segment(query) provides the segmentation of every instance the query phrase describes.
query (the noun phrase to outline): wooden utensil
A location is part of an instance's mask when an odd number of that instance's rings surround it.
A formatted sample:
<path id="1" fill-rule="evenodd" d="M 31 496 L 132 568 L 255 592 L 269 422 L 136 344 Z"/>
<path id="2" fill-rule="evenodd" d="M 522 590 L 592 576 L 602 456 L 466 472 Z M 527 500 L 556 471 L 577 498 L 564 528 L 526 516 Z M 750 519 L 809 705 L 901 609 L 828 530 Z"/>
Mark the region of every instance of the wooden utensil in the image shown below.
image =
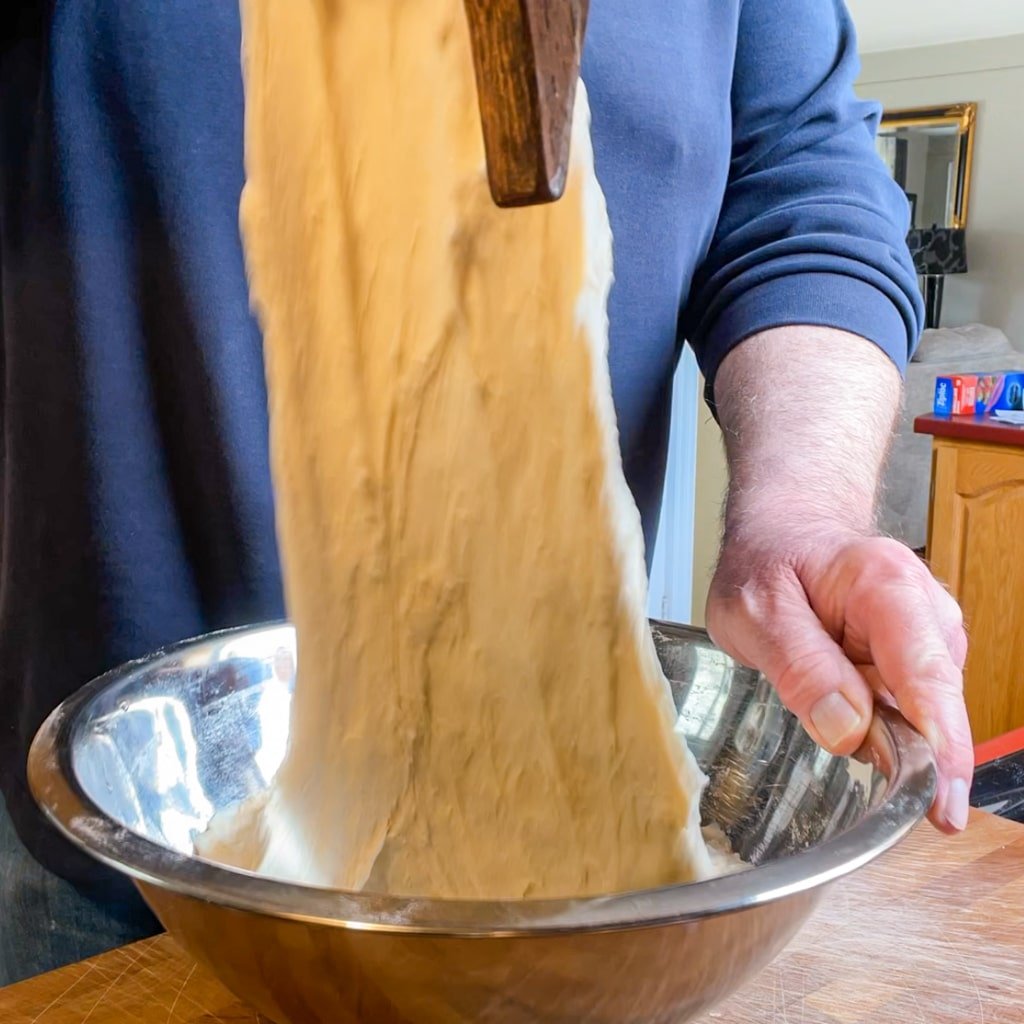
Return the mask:
<path id="1" fill-rule="evenodd" d="M 572 120 L 589 0 L 464 0 L 469 23 L 491 194 L 499 207 L 510 207 L 539 204 L 557 200 L 563 193 L 567 176 Z"/>

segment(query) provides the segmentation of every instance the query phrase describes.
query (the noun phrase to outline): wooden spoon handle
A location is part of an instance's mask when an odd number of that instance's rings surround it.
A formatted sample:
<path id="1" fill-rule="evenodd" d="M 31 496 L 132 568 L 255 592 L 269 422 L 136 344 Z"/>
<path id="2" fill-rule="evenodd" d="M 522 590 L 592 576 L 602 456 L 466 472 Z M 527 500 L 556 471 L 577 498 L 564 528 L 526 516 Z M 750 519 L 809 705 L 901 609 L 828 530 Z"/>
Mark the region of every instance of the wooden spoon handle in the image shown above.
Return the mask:
<path id="1" fill-rule="evenodd" d="M 538 204 L 557 200 L 565 189 L 574 105 L 589 0 L 464 0 L 471 36 L 491 195 L 498 206 L 506 207 Z"/>

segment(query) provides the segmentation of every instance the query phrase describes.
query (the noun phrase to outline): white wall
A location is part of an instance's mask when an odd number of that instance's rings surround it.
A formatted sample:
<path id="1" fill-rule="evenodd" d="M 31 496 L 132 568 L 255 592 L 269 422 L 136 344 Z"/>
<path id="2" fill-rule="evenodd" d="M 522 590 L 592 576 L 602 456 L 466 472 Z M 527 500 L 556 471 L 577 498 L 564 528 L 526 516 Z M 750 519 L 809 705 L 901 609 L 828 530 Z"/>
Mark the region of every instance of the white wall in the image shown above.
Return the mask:
<path id="1" fill-rule="evenodd" d="M 934 45 L 971 39 L 987 39 L 1024 32 L 1024 2 L 1019 0 L 880 0 L 846 0 L 857 26 L 861 53 Z"/>
<path id="2" fill-rule="evenodd" d="M 943 324 L 948 327 L 976 321 L 1004 329 L 1016 347 L 1024 350 L 1024 102 L 1024 34 L 1000 39 L 864 55 L 859 92 L 891 109 L 972 101 L 979 104 L 967 237 L 969 274 L 946 279 Z M 1024 12 L 1024 0 L 1017 1 Z"/>
<path id="3" fill-rule="evenodd" d="M 717 557 L 720 540 L 721 509 L 727 483 L 727 475 L 721 432 L 703 400 L 703 377 L 697 394 L 696 497 L 693 521 L 693 544 L 691 622 L 696 625 L 705 625 L 704 611 L 708 589 Z"/>

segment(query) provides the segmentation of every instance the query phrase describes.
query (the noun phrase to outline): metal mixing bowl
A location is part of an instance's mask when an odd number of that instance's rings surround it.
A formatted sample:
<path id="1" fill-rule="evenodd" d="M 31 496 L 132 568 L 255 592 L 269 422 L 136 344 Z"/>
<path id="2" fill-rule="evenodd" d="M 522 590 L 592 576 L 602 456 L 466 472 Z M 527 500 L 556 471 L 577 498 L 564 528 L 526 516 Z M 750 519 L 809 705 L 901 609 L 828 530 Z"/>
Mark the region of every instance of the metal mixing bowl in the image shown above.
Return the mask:
<path id="1" fill-rule="evenodd" d="M 33 793 L 59 829 L 85 851 L 132 877 L 167 929 L 232 990 L 278 1024 L 454 1022 L 685 1022 L 742 984 L 785 945 L 832 881 L 870 861 L 900 839 L 921 819 L 934 793 L 934 767 L 926 744 L 897 714 L 882 710 L 860 759 L 835 758 L 817 747 L 757 674 L 737 666 L 696 630 L 656 623 L 654 635 L 680 711 L 678 725 L 711 780 L 704 799 L 704 819 L 718 824 L 753 870 L 700 883 L 607 897 L 562 901 L 482 902 L 411 899 L 304 887 L 225 868 L 193 855 L 193 839 L 216 812 L 266 788 L 284 756 L 294 662 L 294 633 L 283 625 L 234 630 L 189 642 L 118 669 L 86 687 L 55 711 L 37 735 L 28 765 Z"/>

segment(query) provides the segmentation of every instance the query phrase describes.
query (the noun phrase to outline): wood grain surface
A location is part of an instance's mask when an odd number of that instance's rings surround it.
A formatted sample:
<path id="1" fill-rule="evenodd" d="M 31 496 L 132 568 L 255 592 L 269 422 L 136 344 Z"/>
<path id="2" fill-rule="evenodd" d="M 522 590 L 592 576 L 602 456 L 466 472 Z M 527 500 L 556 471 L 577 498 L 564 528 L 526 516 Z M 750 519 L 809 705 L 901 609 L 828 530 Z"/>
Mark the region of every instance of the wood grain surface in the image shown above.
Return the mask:
<path id="1" fill-rule="evenodd" d="M 824 904 L 783 955 L 748 986 L 704 1019 L 723 1024 L 1019 1024 L 1024 1018 L 1024 826 L 975 812 L 967 834 L 947 841 L 924 825 L 892 854 L 833 888 Z M 270 1024 L 236 1000 L 168 938 L 160 936 L 0 991 L 0 1020 L 5 1024 Z"/>

